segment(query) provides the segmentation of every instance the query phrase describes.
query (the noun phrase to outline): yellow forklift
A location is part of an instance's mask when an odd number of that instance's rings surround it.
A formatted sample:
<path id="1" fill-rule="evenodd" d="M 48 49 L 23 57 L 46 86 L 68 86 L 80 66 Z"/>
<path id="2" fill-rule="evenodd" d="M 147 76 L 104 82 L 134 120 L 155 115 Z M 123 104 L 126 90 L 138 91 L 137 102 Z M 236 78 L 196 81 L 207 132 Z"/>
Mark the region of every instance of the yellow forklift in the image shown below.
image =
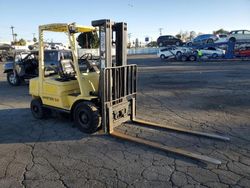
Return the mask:
<path id="1" fill-rule="evenodd" d="M 180 149 L 164 145 L 140 138 L 124 134 L 115 130 L 116 126 L 122 125 L 126 122 L 131 122 L 137 125 L 156 127 L 189 134 L 228 141 L 230 139 L 223 136 L 200 132 L 153 123 L 150 123 L 136 118 L 136 101 L 137 79 L 137 65 L 127 65 L 127 24 L 122 22 L 116 23 L 105 19 L 101 20 L 92 21 L 92 26 L 82 26 L 74 24 L 53 24 L 43 25 L 39 27 L 39 76 L 30 80 L 30 86 L 29 91 L 32 97 L 30 108 L 34 117 L 38 119 L 42 119 L 48 110 L 53 110 L 62 111 L 70 114 L 75 124 L 82 131 L 88 133 L 94 133 L 100 128 L 106 133 L 119 138 L 124 139 L 142 144 L 195 159 L 216 164 L 222 164 L 219 160 L 206 156 Z M 44 32 L 62 32 L 67 34 L 72 56 L 61 57 L 59 67 L 46 67 L 44 61 L 44 39 L 43 41 Z M 91 55 L 85 53 L 82 60 L 78 59 L 75 34 L 79 33 L 96 31 L 98 29 L 100 42 L 99 53 L 100 56 L 97 64 L 91 60 Z M 115 43 L 115 57 L 112 57 L 112 47 Z"/>

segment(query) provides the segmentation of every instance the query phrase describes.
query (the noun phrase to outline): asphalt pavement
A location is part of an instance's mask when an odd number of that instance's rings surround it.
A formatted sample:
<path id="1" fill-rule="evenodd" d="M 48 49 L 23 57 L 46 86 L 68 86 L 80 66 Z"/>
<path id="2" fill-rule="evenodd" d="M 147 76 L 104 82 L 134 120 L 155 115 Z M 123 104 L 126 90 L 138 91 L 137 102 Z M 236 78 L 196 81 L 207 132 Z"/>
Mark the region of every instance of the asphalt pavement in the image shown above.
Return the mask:
<path id="1" fill-rule="evenodd" d="M 204 163 L 181 156 L 166 152 L 98 133 L 91 135 L 85 134 L 79 131 L 68 118 L 55 114 L 44 120 L 37 120 L 32 117 L 29 107 L 31 98 L 28 92 L 28 83 L 15 87 L 8 85 L 0 62 L 0 184 L 0 188 L 15 187 L 45 187 L 49 188 L 60 187 L 144 187 L 212 187 L 249 187 L 250 183 L 250 68 L 250 61 L 216 62 L 174 62 L 162 61 L 153 55 L 128 56 L 128 62 L 138 64 L 138 73 L 137 117 L 154 122 L 176 127 L 228 136 L 232 140 L 228 142 L 155 129 L 135 126 L 131 124 L 125 124 L 117 128 L 123 133 L 157 142 L 167 146 L 175 147 L 215 158 L 222 161 L 221 165 Z"/>

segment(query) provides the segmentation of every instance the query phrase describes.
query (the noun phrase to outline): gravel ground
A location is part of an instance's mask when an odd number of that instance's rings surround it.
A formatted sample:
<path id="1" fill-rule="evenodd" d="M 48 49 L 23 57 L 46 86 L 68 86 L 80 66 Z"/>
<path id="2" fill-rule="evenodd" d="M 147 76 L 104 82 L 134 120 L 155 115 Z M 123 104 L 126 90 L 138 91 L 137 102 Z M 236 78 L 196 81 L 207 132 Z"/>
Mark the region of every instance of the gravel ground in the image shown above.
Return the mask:
<path id="1" fill-rule="evenodd" d="M 0 187 L 74 187 L 184 187 L 249 187 L 250 183 L 250 79 L 250 62 L 204 62 L 200 63 L 182 62 L 163 62 L 152 55 L 129 56 L 129 63 L 135 63 L 139 65 L 137 108 L 137 116 L 150 121 L 188 129 L 226 135 L 232 140 L 227 142 L 192 136 L 173 132 L 135 126 L 129 123 L 117 128 L 125 133 L 161 143 L 168 146 L 172 146 L 207 155 L 223 161 L 221 165 L 206 164 L 180 156 L 137 144 L 114 138 L 110 136 L 101 134 L 90 135 L 82 133 L 72 126 L 72 122 L 65 117 L 50 118 L 43 120 L 37 120 L 33 118 L 29 109 L 29 105 L 31 98 L 28 93 L 28 85 L 24 84 L 18 87 L 12 87 L 8 85 L 0 62 Z"/>

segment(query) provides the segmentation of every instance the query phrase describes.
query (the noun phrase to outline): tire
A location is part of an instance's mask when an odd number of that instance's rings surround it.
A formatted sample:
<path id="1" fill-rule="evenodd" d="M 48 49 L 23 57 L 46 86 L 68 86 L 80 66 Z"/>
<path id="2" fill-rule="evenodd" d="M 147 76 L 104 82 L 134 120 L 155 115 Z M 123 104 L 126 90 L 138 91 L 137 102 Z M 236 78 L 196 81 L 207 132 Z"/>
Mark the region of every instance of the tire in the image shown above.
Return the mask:
<path id="1" fill-rule="evenodd" d="M 7 61 L 6 57 L 0 57 L 0 62 L 6 62 Z"/>
<path id="2" fill-rule="evenodd" d="M 214 53 L 213 55 L 212 53 L 212 58 L 217 58 L 218 56 L 218 54 Z"/>
<path id="3" fill-rule="evenodd" d="M 187 56 L 183 55 L 181 57 L 181 61 L 183 62 L 187 61 Z"/>
<path id="4" fill-rule="evenodd" d="M 180 45 L 180 42 L 178 41 L 176 41 L 175 45 L 178 46 Z"/>
<path id="5" fill-rule="evenodd" d="M 176 54 L 177 58 L 178 57 L 182 55 L 182 52 L 178 51 Z"/>
<path id="6" fill-rule="evenodd" d="M 99 114 L 99 110 L 97 108 L 93 103 L 89 102 L 79 102 L 81 103 L 77 104 L 75 108 L 73 113 L 74 121 L 75 125 L 83 132 L 88 133 L 93 133 L 97 131 L 101 124 L 101 119 Z"/>
<path id="7" fill-rule="evenodd" d="M 190 55 L 189 58 L 190 61 L 195 61 L 196 60 L 196 56 L 194 55 Z"/>
<path id="8" fill-rule="evenodd" d="M 187 46 L 193 46 L 193 44 L 194 43 L 191 42 L 187 43 Z"/>
<path id="9" fill-rule="evenodd" d="M 166 58 L 165 55 L 161 54 L 160 57 L 161 60 L 164 60 Z"/>
<path id="10" fill-rule="evenodd" d="M 159 47 L 162 47 L 163 45 L 163 43 L 161 41 L 159 44 Z"/>
<path id="11" fill-rule="evenodd" d="M 21 83 L 21 79 L 16 74 L 15 75 L 13 71 L 9 72 L 7 74 L 7 80 L 10 85 L 15 86 L 19 86 Z"/>
<path id="12" fill-rule="evenodd" d="M 31 111 L 34 118 L 39 119 L 43 119 L 45 116 L 45 110 L 43 106 L 42 102 L 40 98 L 36 98 L 32 100 L 30 106 Z"/>
<path id="13" fill-rule="evenodd" d="M 207 43 L 210 44 L 214 43 L 213 39 L 209 39 L 208 38 Z"/>
<path id="14" fill-rule="evenodd" d="M 236 38 L 233 37 L 229 39 L 229 42 L 233 42 L 232 43 L 236 42 Z"/>

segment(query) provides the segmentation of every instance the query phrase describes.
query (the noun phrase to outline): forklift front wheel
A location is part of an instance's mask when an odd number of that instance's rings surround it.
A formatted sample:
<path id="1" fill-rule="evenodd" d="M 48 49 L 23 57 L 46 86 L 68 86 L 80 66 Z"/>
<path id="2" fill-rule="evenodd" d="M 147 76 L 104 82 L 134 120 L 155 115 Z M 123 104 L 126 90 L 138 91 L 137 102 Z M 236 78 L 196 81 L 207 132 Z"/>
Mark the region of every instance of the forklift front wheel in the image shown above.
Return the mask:
<path id="1" fill-rule="evenodd" d="M 96 132 L 101 123 L 101 120 L 98 109 L 97 108 L 93 103 L 89 102 L 80 102 L 80 103 L 76 105 L 74 112 L 74 122 L 82 132 L 88 133 L 92 133 Z"/>
<path id="2" fill-rule="evenodd" d="M 45 114 L 45 111 L 42 105 L 42 101 L 40 99 L 36 98 L 32 100 L 31 103 L 30 107 L 32 114 L 36 119 L 40 119 L 44 118 Z"/>

